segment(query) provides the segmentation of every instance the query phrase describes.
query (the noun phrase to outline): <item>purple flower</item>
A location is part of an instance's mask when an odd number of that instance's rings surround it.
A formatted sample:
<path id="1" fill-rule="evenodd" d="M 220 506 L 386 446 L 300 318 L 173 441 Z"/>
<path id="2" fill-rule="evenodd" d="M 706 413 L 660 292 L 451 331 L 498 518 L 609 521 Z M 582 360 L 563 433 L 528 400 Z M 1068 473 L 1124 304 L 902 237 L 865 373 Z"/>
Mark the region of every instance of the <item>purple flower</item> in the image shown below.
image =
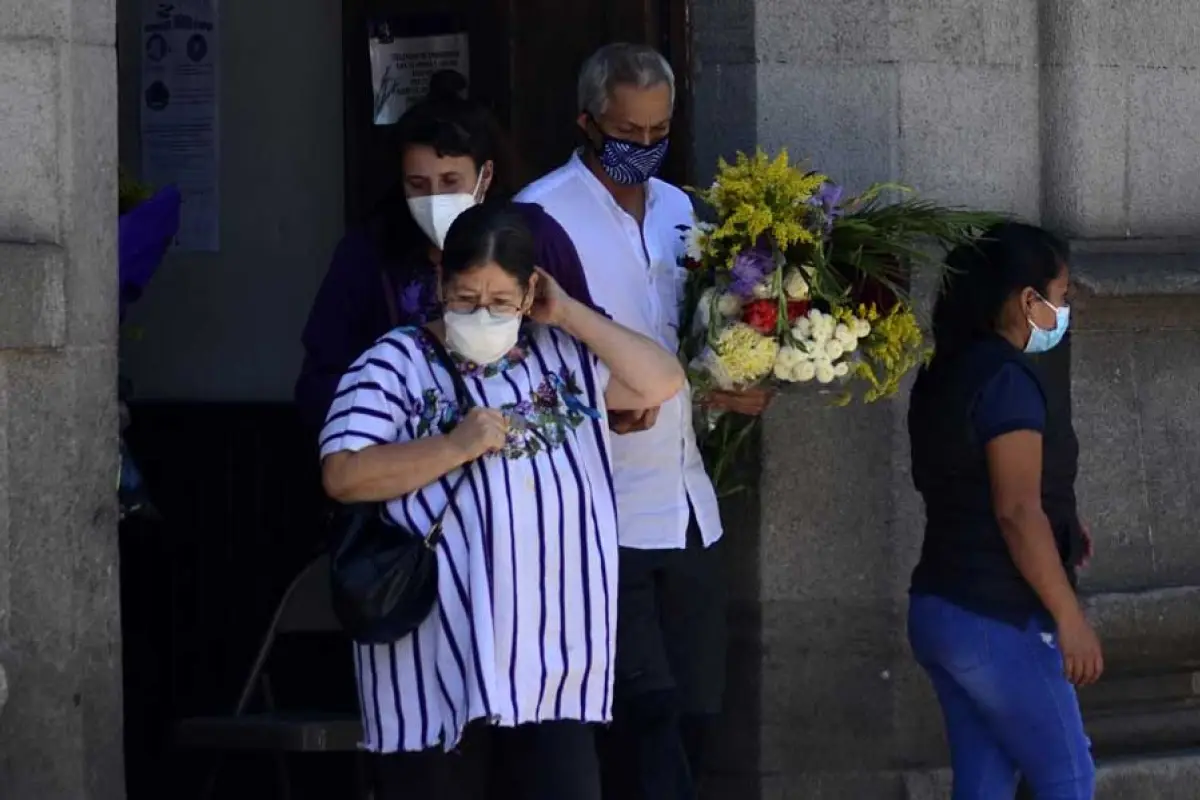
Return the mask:
<path id="1" fill-rule="evenodd" d="M 827 180 L 809 201 L 809 205 L 815 208 L 820 209 L 824 219 L 825 232 L 831 230 L 834 220 L 845 212 L 840 206 L 844 192 L 843 188 Z"/>
<path id="2" fill-rule="evenodd" d="M 732 281 L 730 287 L 732 293 L 745 300 L 753 298 L 755 288 L 768 275 L 775 269 L 775 263 L 769 250 L 763 247 L 756 247 L 742 251 L 736 258 L 732 270 Z"/>

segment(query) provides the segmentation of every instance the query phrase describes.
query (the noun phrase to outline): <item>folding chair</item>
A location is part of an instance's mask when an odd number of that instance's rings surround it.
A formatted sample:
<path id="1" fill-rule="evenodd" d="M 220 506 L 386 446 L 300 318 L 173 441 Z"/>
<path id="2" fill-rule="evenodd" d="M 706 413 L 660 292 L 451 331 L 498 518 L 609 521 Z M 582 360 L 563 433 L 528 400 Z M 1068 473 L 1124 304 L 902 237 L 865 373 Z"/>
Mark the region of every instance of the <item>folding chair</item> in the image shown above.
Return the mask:
<path id="1" fill-rule="evenodd" d="M 286 754 L 348 752 L 357 754 L 357 778 L 354 797 L 368 800 L 371 796 L 365 774 L 365 754 L 358 748 L 363 734 L 359 717 L 325 712 L 277 710 L 269 678 L 263 670 L 279 634 L 340 631 L 340 627 L 332 611 L 328 577 L 329 557 L 322 555 L 304 568 L 291 583 L 280 600 L 232 713 L 225 716 L 188 718 L 177 722 L 176 745 L 186 748 L 218 751 L 217 761 L 210 772 L 202 791 L 201 800 L 212 797 L 223 754 L 231 752 L 269 752 L 275 755 L 281 800 L 291 800 L 291 788 L 286 766 Z M 256 693 L 261 693 L 265 710 L 258 712 L 247 711 Z"/>

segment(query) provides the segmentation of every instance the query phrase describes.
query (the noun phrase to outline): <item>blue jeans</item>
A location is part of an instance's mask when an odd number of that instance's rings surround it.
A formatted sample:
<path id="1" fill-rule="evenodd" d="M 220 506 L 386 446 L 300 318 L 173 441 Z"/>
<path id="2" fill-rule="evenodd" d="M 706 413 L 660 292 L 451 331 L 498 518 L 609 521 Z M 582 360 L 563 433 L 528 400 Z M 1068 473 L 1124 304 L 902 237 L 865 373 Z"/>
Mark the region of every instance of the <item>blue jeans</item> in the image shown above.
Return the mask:
<path id="1" fill-rule="evenodd" d="M 1036 800 L 1093 800 L 1095 771 L 1075 691 L 1064 676 L 1063 660 L 1054 635 L 1036 621 L 1019 628 L 966 610 L 946 600 L 930 595 L 913 595 L 910 602 L 908 625 L 909 639 L 916 658 L 930 676 L 943 711 L 954 776 L 953 800 L 1013 800 L 1020 774 L 1024 776 Z"/>

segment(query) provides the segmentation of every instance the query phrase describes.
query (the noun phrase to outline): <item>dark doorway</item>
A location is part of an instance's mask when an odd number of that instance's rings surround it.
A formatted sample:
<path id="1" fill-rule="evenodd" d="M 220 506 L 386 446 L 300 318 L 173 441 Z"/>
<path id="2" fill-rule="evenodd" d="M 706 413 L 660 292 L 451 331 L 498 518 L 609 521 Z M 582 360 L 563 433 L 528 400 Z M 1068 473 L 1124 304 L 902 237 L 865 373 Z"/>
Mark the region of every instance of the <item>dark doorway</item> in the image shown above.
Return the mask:
<path id="1" fill-rule="evenodd" d="M 368 30 L 373 20 L 389 19 L 416 35 L 455 31 L 469 34 L 470 96 L 487 104 L 510 133 L 522 167 L 516 181 L 518 186 L 562 164 L 578 142 L 575 124 L 577 71 L 583 60 L 598 47 L 613 40 L 649 43 L 667 55 L 677 73 L 677 110 L 670 153 L 663 177 L 685 184 L 690 156 L 690 64 L 687 1 L 683 0 L 379 0 L 344 0 L 345 123 L 347 219 L 357 220 L 394 184 L 398 170 L 396 149 L 392 146 L 388 128 L 373 125 Z"/>

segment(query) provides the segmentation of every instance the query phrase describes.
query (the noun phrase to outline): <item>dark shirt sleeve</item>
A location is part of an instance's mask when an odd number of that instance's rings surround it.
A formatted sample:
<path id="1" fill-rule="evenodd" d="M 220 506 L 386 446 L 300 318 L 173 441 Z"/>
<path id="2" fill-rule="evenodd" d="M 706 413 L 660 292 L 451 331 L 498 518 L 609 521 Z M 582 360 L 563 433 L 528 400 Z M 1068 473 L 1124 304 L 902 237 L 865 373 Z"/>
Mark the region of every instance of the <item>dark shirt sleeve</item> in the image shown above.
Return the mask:
<path id="1" fill-rule="evenodd" d="M 972 413 L 972 422 L 979 441 L 984 444 L 1002 435 L 1019 430 L 1044 432 L 1046 424 L 1046 402 L 1040 389 L 1032 376 L 1019 366 L 1011 363 L 1005 365 L 984 386 L 977 397 Z"/>
<path id="2" fill-rule="evenodd" d="M 350 234 L 340 242 L 333 257 L 330 268 L 318 292 L 302 335 L 305 356 L 295 390 L 295 399 L 303 421 L 311 430 L 319 430 L 322 426 L 339 382 L 348 367 L 388 329 L 387 309 L 379 275 L 379 260 L 366 235 Z"/>
<path id="3" fill-rule="evenodd" d="M 532 203 L 520 203 L 516 206 L 522 211 L 534 237 L 536 246 L 538 265 L 553 277 L 570 297 L 600 312 L 605 313 L 593 301 L 578 253 L 570 237 L 560 224 L 540 206 Z"/>

